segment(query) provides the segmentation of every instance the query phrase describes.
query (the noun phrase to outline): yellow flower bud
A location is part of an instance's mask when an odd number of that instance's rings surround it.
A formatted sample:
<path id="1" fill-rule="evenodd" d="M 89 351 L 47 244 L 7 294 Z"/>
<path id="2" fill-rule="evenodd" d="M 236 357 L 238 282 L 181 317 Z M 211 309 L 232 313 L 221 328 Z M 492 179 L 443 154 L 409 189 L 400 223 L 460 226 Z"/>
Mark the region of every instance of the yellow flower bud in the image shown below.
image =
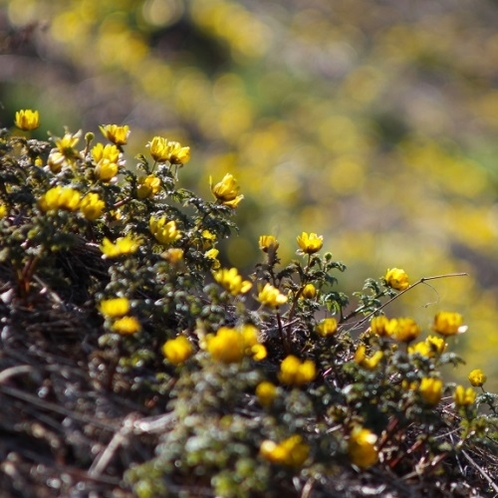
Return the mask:
<path id="1" fill-rule="evenodd" d="M 390 287 L 396 290 L 402 291 L 409 287 L 409 281 L 408 276 L 404 270 L 396 268 L 388 269 L 384 278 L 385 278 L 386 284 Z"/>
<path id="2" fill-rule="evenodd" d="M 312 254 L 318 252 L 323 246 L 323 236 L 319 236 L 315 233 L 310 233 L 302 232 L 300 236 L 297 237 L 297 241 L 301 251 L 306 254 Z"/>
<path id="3" fill-rule="evenodd" d="M 469 374 L 468 378 L 472 386 L 477 387 L 481 387 L 486 382 L 487 378 L 486 376 L 481 369 L 473 369 Z"/>
<path id="4" fill-rule="evenodd" d="M 22 130 L 26 131 L 30 131 L 35 129 L 39 127 L 40 123 L 39 112 L 28 109 L 24 110 L 16 111 L 15 119 L 15 123 L 16 127 Z"/>
<path id="5" fill-rule="evenodd" d="M 193 348 L 191 344 L 187 338 L 183 335 L 180 335 L 174 339 L 171 339 L 165 342 L 162 348 L 162 351 L 166 359 L 174 365 L 178 365 L 184 362 L 189 358 L 190 358 L 193 352 Z"/>

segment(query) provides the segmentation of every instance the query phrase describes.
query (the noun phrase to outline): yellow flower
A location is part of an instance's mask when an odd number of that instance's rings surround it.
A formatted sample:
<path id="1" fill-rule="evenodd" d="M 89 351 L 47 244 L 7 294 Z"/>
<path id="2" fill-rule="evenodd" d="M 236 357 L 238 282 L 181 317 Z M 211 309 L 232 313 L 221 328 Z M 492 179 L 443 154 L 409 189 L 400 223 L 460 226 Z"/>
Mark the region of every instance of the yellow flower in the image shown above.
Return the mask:
<path id="1" fill-rule="evenodd" d="M 67 158 L 75 158 L 78 154 L 75 147 L 79 141 L 81 134 L 81 130 L 76 133 L 72 134 L 68 132 L 61 138 L 56 138 L 55 140 L 56 150 L 62 155 Z"/>
<path id="2" fill-rule="evenodd" d="M 285 295 L 281 294 L 278 289 L 274 287 L 270 284 L 266 283 L 264 287 L 260 291 L 258 295 L 257 299 L 262 305 L 267 306 L 271 308 L 275 308 L 281 305 L 286 303 L 288 299 Z"/>
<path id="3" fill-rule="evenodd" d="M 402 291 L 408 288 L 410 284 L 408 276 L 403 269 L 394 268 L 392 269 L 388 269 L 384 278 L 388 286 L 396 290 Z"/>
<path id="4" fill-rule="evenodd" d="M 137 190 L 137 195 L 139 199 L 151 198 L 158 193 L 161 187 L 161 182 L 160 178 L 159 178 L 154 175 L 149 175 L 145 177 L 139 178 L 138 182 L 139 184 Z"/>
<path id="5" fill-rule="evenodd" d="M 66 157 L 57 149 L 52 149 L 49 155 L 47 163 L 52 173 L 56 174 L 61 171 L 63 165 L 67 164 Z"/>
<path id="6" fill-rule="evenodd" d="M 425 341 L 422 341 L 408 347 L 408 353 L 411 355 L 418 354 L 422 356 L 428 357 L 432 357 L 434 354 L 430 344 Z"/>
<path id="7" fill-rule="evenodd" d="M 487 377 L 483 372 L 481 369 L 473 369 L 469 374 L 468 378 L 472 386 L 477 387 L 481 387 L 486 382 L 487 378 Z"/>
<path id="8" fill-rule="evenodd" d="M 241 361 L 246 354 L 257 360 L 262 359 L 266 356 L 266 350 L 263 345 L 258 343 L 258 332 L 256 328 L 250 325 L 245 325 L 240 329 L 235 329 L 227 327 L 222 327 L 217 331 L 216 335 L 209 334 L 206 338 L 206 348 L 213 358 L 224 363 L 236 363 Z"/>
<path id="9" fill-rule="evenodd" d="M 110 125 L 100 125 L 99 128 L 103 135 L 110 141 L 118 146 L 125 145 L 130 132 L 129 126 L 125 125 L 124 126 L 120 126 L 114 124 Z"/>
<path id="10" fill-rule="evenodd" d="M 102 244 L 100 248 L 105 258 L 115 258 L 124 255 L 132 254 L 136 252 L 140 244 L 138 240 L 133 238 L 129 234 L 125 237 L 120 237 L 113 243 L 108 239 L 104 237 Z"/>
<path id="11" fill-rule="evenodd" d="M 351 433 L 348 443 L 348 455 L 351 463 L 363 469 L 370 467 L 378 462 L 378 452 L 375 446 L 377 440 L 377 436 L 366 428 L 356 427 Z"/>
<path id="12" fill-rule="evenodd" d="M 302 437 L 298 435 L 294 435 L 278 444 L 270 440 L 263 441 L 260 446 L 260 454 L 263 458 L 272 463 L 295 467 L 301 467 L 309 456 L 310 447 L 302 441 Z"/>
<path id="13" fill-rule="evenodd" d="M 304 286 L 301 296 L 307 299 L 312 299 L 316 297 L 317 293 L 317 291 L 314 285 L 310 283 L 309 283 Z"/>
<path id="14" fill-rule="evenodd" d="M 273 402 L 277 395 L 277 387 L 273 383 L 266 381 L 262 381 L 264 382 L 259 383 L 256 389 L 256 395 L 260 404 L 263 406 L 270 406 Z"/>
<path id="15" fill-rule="evenodd" d="M 82 199 L 79 208 L 85 218 L 90 221 L 94 221 L 101 216 L 105 208 L 105 201 L 101 200 L 98 194 L 94 193 L 89 193 Z"/>
<path id="16" fill-rule="evenodd" d="M 236 268 L 229 269 L 222 269 L 214 273 L 213 276 L 216 282 L 217 282 L 229 292 L 234 296 L 248 292 L 252 288 L 252 283 L 249 281 L 244 281 Z"/>
<path id="17" fill-rule="evenodd" d="M 106 183 L 111 181 L 118 173 L 119 168 L 118 164 L 114 162 L 110 162 L 110 161 L 106 159 L 101 159 L 103 160 L 99 161 L 95 169 L 95 173 L 98 179 Z"/>
<path id="18" fill-rule="evenodd" d="M 167 221 L 166 215 L 161 218 L 154 218 L 152 215 L 149 222 L 150 231 L 159 243 L 166 245 L 170 244 L 176 241 L 181 238 L 181 232 L 177 228 L 175 221 Z"/>
<path id="19" fill-rule="evenodd" d="M 141 328 L 140 322 L 135 317 L 131 316 L 125 316 L 116 320 L 112 324 L 112 330 L 120 334 L 125 335 L 130 335 L 139 332 Z"/>
<path id="20" fill-rule="evenodd" d="M 270 250 L 275 251 L 279 248 L 279 243 L 276 238 L 272 235 L 263 235 L 259 237 L 259 247 L 262 251 L 266 253 Z"/>
<path id="21" fill-rule="evenodd" d="M 374 353 L 371 357 L 366 357 L 366 348 L 363 344 L 358 346 L 354 356 L 354 361 L 362 367 L 371 370 L 375 369 L 384 356 L 382 351 L 378 351 Z"/>
<path id="22" fill-rule="evenodd" d="M 182 165 L 186 164 L 190 159 L 190 147 L 182 147 L 181 143 L 174 141 L 170 141 L 172 142 L 168 142 L 169 156 L 168 160 L 171 164 Z"/>
<path id="23" fill-rule="evenodd" d="M 15 126 L 22 130 L 27 131 L 33 130 L 39 127 L 40 123 L 39 112 L 28 109 L 24 110 L 16 111 L 15 120 Z"/>
<path id="24" fill-rule="evenodd" d="M 4 218 L 7 215 L 8 211 L 7 207 L 4 203 L 0 202 L 0 219 Z"/>
<path id="25" fill-rule="evenodd" d="M 81 197 L 79 192 L 69 187 L 56 186 L 48 190 L 39 200 L 39 207 L 44 212 L 61 209 L 71 211 L 77 210 L 79 206 Z"/>
<path id="26" fill-rule="evenodd" d="M 118 298 L 113 298 L 101 301 L 99 305 L 100 311 L 103 315 L 110 318 L 114 318 L 121 317 L 125 315 L 129 312 L 130 308 L 130 303 L 128 299 L 124 297 L 120 297 Z"/>
<path id="27" fill-rule="evenodd" d="M 400 318 L 396 319 L 391 319 L 388 324 L 387 327 L 388 334 L 398 341 L 408 343 L 417 338 L 420 334 L 421 330 L 417 323 L 411 318 Z"/>
<path id="28" fill-rule="evenodd" d="M 434 354 L 441 355 L 445 350 L 447 346 L 447 344 L 443 338 L 431 335 L 426 338 L 425 342 L 430 346 L 431 350 Z"/>
<path id="29" fill-rule="evenodd" d="M 184 257 L 184 251 L 180 248 L 169 248 L 168 250 L 164 252 L 161 256 L 166 260 L 173 264 L 176 264 L 182 261 Z"/>
<path id="30" fill-rule="evenodd" d="M 187 338 L 184 335 L 180 335 L 174 339 L 171 339 L 165 342 L 162 348 L 163 354 L 168 361 L 175 365 L 178 365 L 186 361 L 193 353 L 193 348 L 191 344 Z"/>
<path id="31" fill-rule="evenodd" d="M 119 149 L 113 144 L 106 144 L 105 147 L 102 143 L 98 143 L 92 148 L 91 153 L 92 157 L 95 163 L 98 163 L 103 160 L 108 160 L 106 161 L 112 163 L 116 163 L 119 161 L 120 153 Z"/>
<path id="32" fill-rule="evenodd" d="M 207 258 L 212 260 L 212 267 L 215 271 L 216 270 L 220 268 L 220 263 L 217 257 L 219 253 L 219 250 L 212 248 L 205 252 L 204 255 Z"/>
<path id="33" fill-rule="evenodd" d="M 336 333 L 337 329 L 337 320 L 333 317 L 323 319 L 320 323 L 318 323 L 315 329 L 317 333 L 323 337 L 331 336 Z"/>
<path id="34" fill-rule="evenodd" d="M 280 371 L 278 375 L 279 380 L 284 384 L 300 386 L 311 382 L 316 376 L 316 368 L 314 363 L 310 360 L 306 360 L 302 362 L 296 357 L 292 355 L 288 355 L 282 362 L 280 366 Z"/>
<path id="35" fill-rule="evenodd" d="M 227 173 L 220 182 L 213 186 L 212 182 L 212 178 L 210 176 L 210 187 L 213 194 L 219 202 L 225 205 L 233 208 L 237 207 L 237 206 L 244 197 L 244 196 L 238 194 L 239 188 L 235 179 L 232 175 Z"/>
<path id="36" fill-rule="evenodd" d="M 306 254 L 312 254 L 318 252 L 323 246 L 323 236 L 319 236 L 315 233 L 310 233 L 302 232 L 300 236 L 297 237 L 297 242 L 299 246 L 301 251 Z"/>
<path id="37" fill-rule="evenodd" d="M 461 314 L 454 312 L 439 311 L 435 316 L 433 326 L 433 330 L 438 333 L 444 336 L 449 336 L 457 334 L 464 333 L 467 329 L 467 327 L 463 325 L 463 318 Z"/>
<path id="38" fill-rule="evenodd" d="M 443 390 L 443 382 L 439 379 L 424 377 L 421 381 L 418 387 L 419 392 L 423 400 L 428 404 L 434 406 L 438 404 L 442 396 Z"/>
<path id="39" fill-rule="evenodd" d="M 216 234 L 211 233 L 209 230 L 203 230 L 201 234 L 202 239 L 202 243 L 203 249 L 208 249 L 212 247 L 216 240 L 217 239 Z"/>
<path id="40" fill-rule="evenodd" d="M 380 337 L 384 337 L 389 335 L 388 330 L 389 319 L 384 315 L 380 315 L 372 318 L 370 324 L 371 332 L 376 335 Z"/>
<path id="41" fill-rule="evenodd" d="M 462 385 L 458 385 L 455 390 L 453 398 L 457 406 L 466 406 L 470 405 L 474 403 L 476 398 L 476 394 L 472 387 L 465 389 Z"/>

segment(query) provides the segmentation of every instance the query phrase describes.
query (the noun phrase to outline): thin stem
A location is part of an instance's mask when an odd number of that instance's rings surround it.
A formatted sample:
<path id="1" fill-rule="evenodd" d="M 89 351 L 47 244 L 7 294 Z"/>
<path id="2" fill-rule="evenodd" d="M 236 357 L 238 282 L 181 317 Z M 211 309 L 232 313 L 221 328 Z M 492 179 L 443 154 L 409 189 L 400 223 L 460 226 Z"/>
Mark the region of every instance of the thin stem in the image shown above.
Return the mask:
<path id="1" fill-rule="evenodd" d="M 394 301 L 415 287 L 428 281 L 445 278 L 467 276 L 469 275 L 463 271 L 458 273 L 453 273 L 433 276 L 427 277 L 423 277 L 416 282 L 405 289 L 401 291 L 390 299 L 385 303 L 375 310 L 368 314 L 362 319 L 354 325 L 353 329 L 359 328 L 374 315 L 389 305 Z"/>

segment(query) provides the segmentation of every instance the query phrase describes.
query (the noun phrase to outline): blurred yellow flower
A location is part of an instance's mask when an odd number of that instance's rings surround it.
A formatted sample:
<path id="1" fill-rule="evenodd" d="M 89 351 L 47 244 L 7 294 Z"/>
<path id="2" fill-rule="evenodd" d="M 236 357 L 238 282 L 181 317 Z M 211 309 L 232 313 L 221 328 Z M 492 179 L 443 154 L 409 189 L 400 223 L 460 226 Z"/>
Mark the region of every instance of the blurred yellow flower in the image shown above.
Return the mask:
<path id="1" fill-rule="evenodd" d="M 337 322 L 334 317 L 330 317 L 324 319 L 316 325 L 315 329 L 317 333 L 323 337 L 331 336 L 336 333 L 337 329 Z"/>
<path id="2" fill-rule="evenodd" d="M 310 283 L 307 283 L 303 289 L 301 296 L 304 298 L 308 299 L 312 299 L 316 297 L 317 293 L 317 291 L 314 285 Z"/>
<path id="3" fill-rule="evenodd" d="M 256 395 L 260 404 L 263 406 L 270 406 L 273 402 L 277 395 L 277 387 L 272 383 L 267 381 L 263 381 L 257 385 L 256 390 Z"/>
<path id="4" fill-rule="evenodd" d="M 244 196 L 238 194 L 239 188 L 235 179 L 231 174 L 227 173 L 220 182 L 213 186 L 212 182 L 212 178 L 210 176 L 210 187 L 213 194 L 219 202 L 225 205 L 233 208 L 237 207 L 237 206 L 244 197 Z"/>
<path id="5" fill-rule="evenodd" d="M 137 195 L 139 199 L 144 199 L 153 197 L 154 195 L 158 193 L 161 187 L 161 179 L 154 175 L 149 175 L 138 179 Z"/>
<path id="6" fill-rule="evenodd" d="M 100 125 L 99 128 L 103 135 L 111 142 L 119 146 L 127 144 L 127 140 L 130 132 L 129 126 L 125 125 L 124 126 L 120 126 L 113 124 L 107 125 Z"/>
<path id="7" fill-rule="evenodd" d="M 418 324 L 411 318 L 399 318 L 395 319 L 391 319 L 388 324 L 387 327 L 388 334 L 396 340 L 402 342 L 408 343 L 412 341 L 417 338 L 421 334 L 421 330 Z"/>
<path id="8" fill-rule="evenodd" d="M 4 203 L 0 202 L 0 219 L 4 218 L 7 215 L 8 211 L 7 207 Z"/>
<path id="9" fill-rule="evenodd" d="M 94 193 L 88 193 L 81 201 L 79 208 L 85 218 L 90 221 L 94 221 L 101 216 L 105 208 L 105 201 L 101 200 L 98 194 Z"/>
<path id="10" fill-rule="evenodd" d="M 128 299 L 124 297 L 119 297 L 117 298 L 113 298 L 101 301 L 99 305 L 100 312 L 105 316 L 110 318 L 114 318 L 121 317 L 125 315 L 129 312 L 130 308 L 130 303 Z"/>
<path id="11" fill-rule="evenodd" d="M 279 248 L 279 243 L 276 238 L 272 235 L 263 235 L 259 237 L 259 247 L 262 251 L 266 253 L 270 250 L 275 251 Z"/>
<path id="12" fill-rule="evenodd" d="M 112 330 L 122 335 L 130 335 L 138 332 L 142 329 L 140 323 L 136 317 L 130 316 L 125 316 L 117 319 L 113 322 L 111 326 Z"/>
<path id="13" fill-rule="evenodd" d="M 376 335 L 380 337 L 384 337 L 389 335 L 388 329 L 389 319 L 384 315 L 380 315 L 372 318 L 370 324 L 371 332 Z"/>
<path id="14" fill-rule="evenodd" d="M 173 264 L 176 264 L 183 260 L 184 256 L 184 251 L 180 248 L 170 248 L 160 255 L 166 260 Z"/>
<path id="15" fill-rule="evenodd" d="M 315 233 L 310 233 L 302 232 L 297 238 L 297 242 L 299 246 L 301 251 L 306 254 L 312 254 L 318 252 L 323 246 L 323 236 L 319 236 Z"/>
<path id="16" fill-rule="evenodd" d="M 386 284 L 390 287 L 396 290 L 402 291 L 408 288 L 410 284 L 409 279 L 407 273 L 402 269 L 394 268 L 392 269 L 388 269 L 384 278 L 385 278 Z"/>
<path id="17" fill-rule="evenodd" d="M 466 406 L 470 405 L 474 403 L 476 398 L 476 394 L 474 390 L 470 387 L 466 389 L 462 385 L 458 385 L 455 390 L 453 398 L 456 405 L 459 406 Z"/>
<path id="18" fill-rule="evenodd" d="M 162 350 L 163 354 L 168 361 L 175 365 L 178 365 L 186 361 L 193 353 L 193 348 L 189 340 L 183 335 L 180 335 L 175 338 L 167 341 L 163 344 Z"/>
<path id="19" fill-rule="evenodd" d="M 40 121 L 39 112 L 28 109 L 24 110 L 16 111 L 15 118 L 15 126 L 20 129 L 26 131 L 34 130 L 40 126 Z"/>
<path id="20" fill-rule="evenodd" d="M 251 356 L 257 361 L 266 357 L 266 350 L 263 345 L 258 343 L 258 331 L 253 325 L 244 325 L 241 329 L 237 329 L 226 327 L 221 327 L 215 335 L 209 333 L 206 339 L 206 349 L 211 355 L 215 359 L 224 363 L 236 363 L 241 361 L 245 355 Z"/>
<path id="21" fill-rule="evenodd" d="M 183 147 L 180 143 L 175 141 L 170 141 L 172 142 L 168 142 L 169 154 L 169 159 L 168 159 L 171 164 L 179 165 L 183 165 L 187 163 L 190 159 L 190 146 Z"/>
<path id="22" fill-rule="evenodd" d="M 104 237 L 102 244 L 100 248 L 105 258 L 113 258 L 121 256 L 135 253 L 138 249 L 140 242 L 139 240 L 135 239 L 130 235 L 124 237 L 120 237 L 113 243 L 108 239 Z"/>
<path id="23" fill-rule="evenodd" d="M 286 295 L 281 294 L 279 290 L 267 282 L 264 287 L 259 291 L 257 299 L 262 305 L 272 308 L 275 308 L 281 305 L 286 303 L 288 299 Z"/>
<path id="24" fill-rule="evenodd" d="M 81 130 L 73 134 L 71 133 L 65 133 L 62 138 L 56 138 L 55 141 L 56 148 L 59 153 L 67 158 L 74 158 L 78 154 L 75 147 L 79 141 L 81 134 Z"/>
<path id="25" fill-rule="evenodd" d="M 101 159 L 103 160 L 99 161 L 95 169 L 95 173 L 98 179 L 106 183 L 111 181 L 118 173 L 119 168 L 118 164 L 114 162 L 110 162 L 110 161 L 106 159 Z"/>
<path id="26" fill-rule="evenodd" d="M 282 362 L 280 366 L 280 371 L 278 375 L 279 380 L 284 384 L 299 386 L 309 383 L 316 377 L 316 365 L 310 360 L 306 360 L 302 362 L 296 357 L 292 355 L 288 355 Z"/>
<path id="27" fill-rule="evenodd" d="M 378 462 L 378 452 L 375 446 L 377 440 L 377 436 L 369 430 L 361 427 L 355 427 L 351 433 L 348 443 L 348 455 L 351 463 L 363 469 L 370 467 Z"/>
<path id="28" fill-rule="evenodd" d="M 421 381 L 418 387 L 419 392 L 423 400 L 428 404 L 434 406 L 438 404 L 442 396 L 443 390 L 443 382 L 439 379 L 424 377 Z"/>
<path id="29" fill-rule="evenodd" d="M 357 349 L 354 356 L 354 361 L 362 367 L 371 370 L 375 369 L 384 356 L 382 351 L 378 351 L 374 353 L 371 357 L 366 357 L 366 348 L 364 344 L 360 344 Z"/>
<path id="30" fill-rule="evenodd" d="M 487 377 L 483 372 L 481 369 L 474 369 L 469 373 L 468 378 L 472 386 L 477 387 L 481 387 L 486 382 L 487 378 Z"/>
<path id="31" fill-rule="evenodd" d="M 162 244 L 165 245 L 171 244 L 181 238 L 181 232 L 177 228 L 175 221 L 169 221 L 168 223 L 166 216 L 160 218 L 156 218 L 151 216 L 149 223 L 150 231 L 157 241 Z"/>
<path id="32" fill-rule="evenodd" d="M 449 336 L 461 333 L 464 333 L 467 329 L 467 327 L 463 325 L 463 316 L 459 313 L 455 312 L 439 311 L 435 316 L 433 326 L 433 330 L 438 333 L 444 336 Z"/>
<path id="33" fill-rule="evenodd" d="M 213 273 L 214 280 L 218 283 L 234 296 L 248 292 L 252 286 L 252 282 L 243 279 L 236 268 L 229 269 L 222 269 Z"/>
<path id="34" fill-rule="evenodd" d="M 48 190 L 40 199 L 38 204 L 41 210 L 44 212 L 61 209 L 71 211 L 77 210 L 80 204 L 81 196 L 79 192 L 69 187 L 63 187 L 59 185 Z"/>
<path id="35" fill-rule="evenodd" d="M 298 435 L 294 435 L 278 444 L 270 440 L 264 440 L 260 446 L 260 454 L 263 458 L 272 463 L 295 467 L 301 467 L 309 456 L 310 447 L 302 441 L 302 437 Z"/>
<path id="36" fill-rule="evenodd" d="M 218 259 L 217 258 L 219 253 L 219 249 L 212 248 L 205 252 L 204 255 L 207 258 L 213 260 L 212 267 L 214 270 L 218 270 L 220 267 L 220 263 Z"/>
<path id="37" fill-rule="evenodd" d="M 445 350 L 447 346 L 447 344 L 443 338 L 431 335 L 426 338 L 425 342 L 430 346 L 432 352 L 438 355 L 441 355 Z"/>
<path id="38" fill-rule="evenodd" d="M 409 355 L 418 354 L 422 356 L 429 357 L 435 356 L 429 344 L 425 341 L 421 341 L 409 347 L 408 346 L 408 351 Z"/>

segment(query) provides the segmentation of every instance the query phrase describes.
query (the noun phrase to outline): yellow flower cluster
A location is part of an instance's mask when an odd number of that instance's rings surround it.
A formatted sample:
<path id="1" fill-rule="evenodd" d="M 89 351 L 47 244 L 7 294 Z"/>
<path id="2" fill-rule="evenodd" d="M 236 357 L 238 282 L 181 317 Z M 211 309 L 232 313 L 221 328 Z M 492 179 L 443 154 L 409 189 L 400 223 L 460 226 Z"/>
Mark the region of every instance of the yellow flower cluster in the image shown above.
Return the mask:
<path id="1" fill-rule="evenodd" d="M 123 335 L 130 335 L 140 331 L 142 327 L 136 317 L 132 316 L 127 316 L 131 308 L 129 300 L 123 297 L 119 297 L 117 298 L 113 298 L 101 301 L 99 305 L 100 312 L 107 318 L 112 320 L 112 324 L 111 326 L 112 330 Z"/>
<path id="2" fill-rule="evenodd" d="M 76 211 L 80 205 L 81 195 L 78 191 L 71 188 L 58 185 L 48 190 L 40 199 L 38 205 L 43 212 L 62 210 L 72 211 Z"/>
<path id="3" fill-rule="evenodd" d="M 258 331 L 253 325 L 245 325 L 240 328 L 221 327 L 215 334 L 210 334 L 206 335 L 205 348 L 214 359 L 223 363 L 239 363 L 246 355 L 251 356 L 254 360 L 259 361 L 265 358 L 267 353 L 265 347 L 258 342 Z"/>
<path id="4" fill-rule="evenodd" d="M 105 146 L 101 143 L 97 143 L 92 149 L 91 154 L 94 161 L 96 163 L 95 174 L 98 179 L 106 183 L 111 181 L 118 174 L 120 155 L 120 151 L 115 144 L 106 144 Z"/>
<path id="5" fill-rule="evenodd" d="M 433 357 L 441 355 L 445 351 L 447 344 L 443 338 L 435 336 L 429 336 L 423 341 L 418 342 L 412 346 L 408 347 L 408 353 L 412 355 L 417 354 L 427 357 Z"/>
<path id="6" fill-rule="evenodd" d="M 394 268 L 392 269 L 388 269 L 384 278 L 388 286 L 396 290 L 402 291 L 408 288 L 410 284 L 409 279 L 407 273 L 402 269 Z"/>
<path id="7" fill-rule="evenodd" d="M 158 242 L 164 245 L 168 245 L 176 241 L 181 238 L 181 232 L 177 228 L 175 220 L 167 221 L 166 215 L 160 218 L 156 218 L 152 215 L 149 222 L 150 231 L 155 238 Z"/>
<path id="8" fill-rule="evenodd" d="M 279 379 L 282 384 L 300 386 L 311 382 L 316 376 L 316 367 L 313 361 L 309 360 L 302 361 L 294 355 L 289 355 L 281 362 L 280 369 L 278 376 Z"/>
<path id="9" fill-rule="evenodd" d="M 294 435 L 283 441 L 277 444 L 274 441 L 268 440 L 263 441 L 260 446 L 260 454 L 263 458 L 272 463 L 295 467 L 301 467 L 309 456 L 310 447 L 302 441 L 302 437 L 298 435 Z"/>
<path id="10" fill-rule="evenodd" d="M 365 469 L 377 463 L 378 459 L 378 452 L 375 445 L 377 441 L 377 436 L 368 429 L 360 427 L 355 427 L 351 433 L 348 443 L 348 455 L 351 463 L 363 469 Z"/>
<path id="11" fill-rule="evenodd" d="M 190 358 L 194 351 L 192 345 L 188 339 L 184 335 L 180 335 L 175 338 L 166 341 L 162 347 L 163 354 L 168 361 L 175 365 L 183 364 L 188 358 Z"/>
<path id="12" fill-rule="evenodd" d="M 212 179 L 210 176 L 210 187 L 213 194 L 218 201 L 222 204 L 232 208 L 236 208 L 240 202 L 244 197 L 243 195 L 239 195 L 239 188 L 235 179 L 231 174 L 227 173 L 220 182 L 213 186 Z"/>
<path id="13" fill-rule="evenodd" d="M 113 244 L 109 239 L 105 237 L 100 248 L 105 258 L 115 258 L 123 255 L 127 255 L 135 253 L 138 249 L 140 242 L 136 239 L 129 235 L 125 237 L 119 237 Z"/>
<path id="14" fill-rule="evenodd" d="M 190 158 L 190 147 L 182 147 L 180 143 L 175 141 L 169 141 L 165 138 L 156 136 L 146 145 L 150 148 L 150 153 L 154 160 L 158 162 L 170 162 L 171 164 L 180 165 L 186 164 Z"/>
<path id="15" fill-rule="evenodd" d="M 248 292 L 252 286 L 252 282 L 243 279 L 236 268 L 229 269 L 221 269 L 213 274 L 215 281 L 219 283 L 223 287 L 234 296 Z"/>
<path id="16" fill-rule="evenodd" d="M 279 290 L 267 282 L 264 287 L 260 291 L 257 298 L 261 304 L 270 308 L 275 308 L 281 305 L 286 303 L 288 299 L 285 295 L 281 294 Z"/>

